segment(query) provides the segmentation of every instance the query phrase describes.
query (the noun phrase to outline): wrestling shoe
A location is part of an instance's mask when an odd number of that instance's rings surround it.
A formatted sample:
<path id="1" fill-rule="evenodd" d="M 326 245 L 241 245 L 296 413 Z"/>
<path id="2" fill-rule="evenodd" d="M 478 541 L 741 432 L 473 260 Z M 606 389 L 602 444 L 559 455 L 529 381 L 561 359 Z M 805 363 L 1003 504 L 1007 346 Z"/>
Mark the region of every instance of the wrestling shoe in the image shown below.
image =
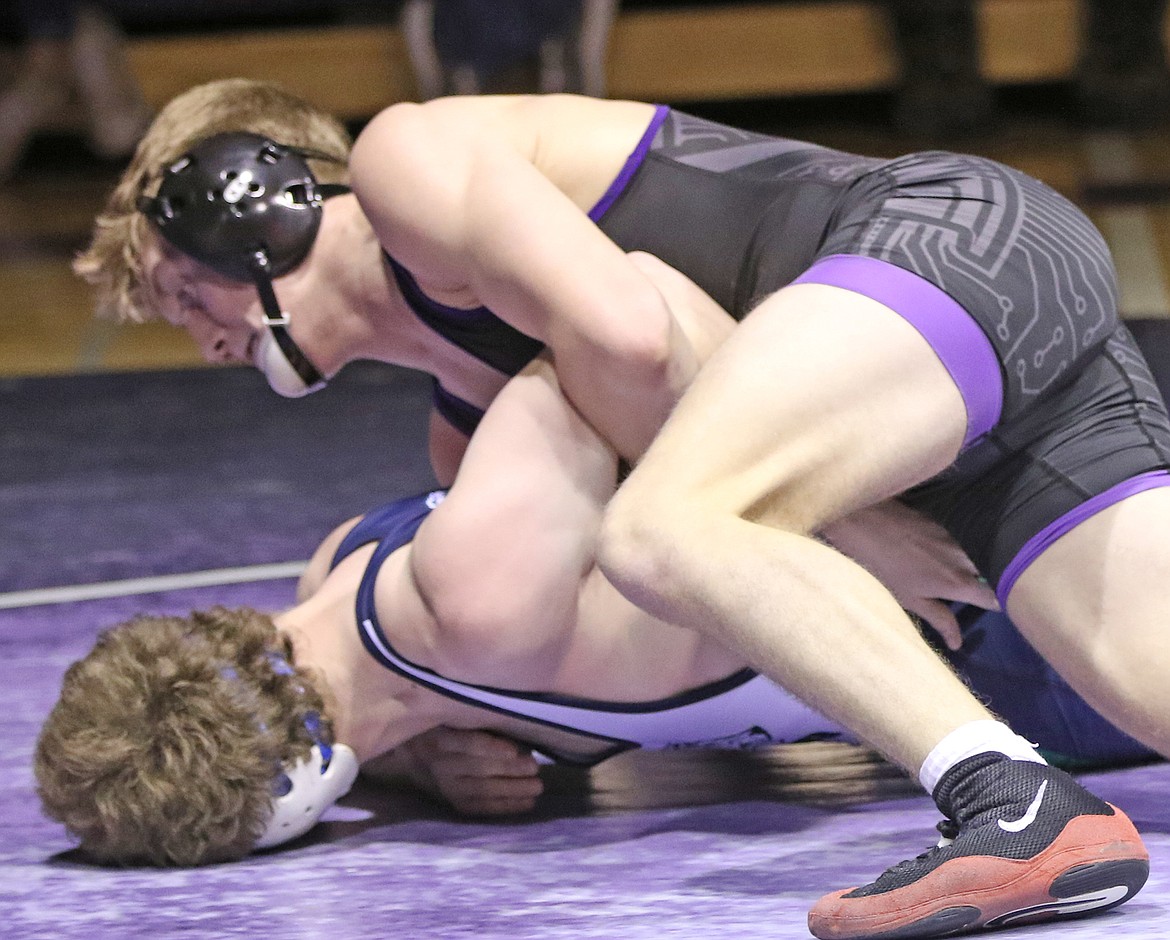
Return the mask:
<path id="1" fill-rule="evenodd" d="M 816 938 L 864 938 L 886 940 L 948 936 L 975 929 L 1014 926 L 1108 910 L 1130 899 L 1145 883 L 1149 868 L 1147 851 L 1129 819 L 1116 808 L 1087 792 L 1062 770 L 1043 764 L 1014 760 L 997 753 L 982 753 L 960 762 L 943 776 L 934 792 L 935 801 L 948 818 L 938 826 L 943 837 L 938 846 L 915 858 L 892 867 L 871 884 L 822 897 L 809 913 L 809 930 Z"/>

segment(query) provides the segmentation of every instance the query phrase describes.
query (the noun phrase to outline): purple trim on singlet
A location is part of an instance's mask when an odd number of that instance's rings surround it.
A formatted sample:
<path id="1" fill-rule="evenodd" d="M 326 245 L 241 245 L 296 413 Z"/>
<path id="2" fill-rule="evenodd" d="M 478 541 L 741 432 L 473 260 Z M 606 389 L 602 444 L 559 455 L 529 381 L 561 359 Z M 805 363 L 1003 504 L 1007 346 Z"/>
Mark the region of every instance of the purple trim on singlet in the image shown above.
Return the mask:
<path id="1" fill-rule="evenodd" d="M 621 170 L 601 198 L 588 213 L 589 218 L 596 223 L 600 220 L 621 194 L 639 168 L 651 146 L 656 133 L 670 112 L 670 107 L 663 105 L 658 105 L 649 124 L 635 148 L 627 159 Z"/>
<path id="2" fill-rule="evenodd" d="M 1126 480 L 1091 498 L 1058 518 L 1028 540 L 1007 566 L 996 588 L 997 597 L 1002 609 L 1006 610 L 1008 595 L 1021 575 L 1043 552 L 1061 537 L 1095 514 L 1137 493 L 1156 488 L 1170 486 L 1170 470 L 1157 470 L 1147 472 Z"/>
<path id="3" fill-rule="evenodd" d="M 964 448 L 985 434 L 998 422 L 1003 406 L 1003 380 L 997 355 L 986 335 L 969 313 L 945 291 L 919 275 L 880 259 L 853 255 L 833 255 L 817 261 L 791 283 L 814 283 L 843 288 L 874 299 L 898 313 L 927 340 L 957 385 L 967 410 L 967 427 Z"/>

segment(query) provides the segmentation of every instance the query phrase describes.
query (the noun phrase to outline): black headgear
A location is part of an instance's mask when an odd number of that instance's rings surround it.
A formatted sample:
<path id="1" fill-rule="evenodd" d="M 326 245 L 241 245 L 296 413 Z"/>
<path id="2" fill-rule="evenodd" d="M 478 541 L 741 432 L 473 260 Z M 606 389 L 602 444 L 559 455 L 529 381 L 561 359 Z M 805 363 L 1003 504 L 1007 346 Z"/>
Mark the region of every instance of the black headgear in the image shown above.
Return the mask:
<path id="1" fill-rule="evenodd" d="M 229 132 L 206 138 L 165 169 L 157 196 L 139 198 L 138 207 L 172 246 L 229 279 L 254 283 L 259 291 L 267 322 L 279 347 L 307 387 L 317 387 L 324 379 L 287 333 L 288 316 L 280 310 L 271 281 L 297 267 L 308 255 L 320 225 L 324 198 L 350 191 L 342 184 L 319 184 L 306 161 L 311 158 L 340 162 L 335 156 L 279 144 L 261 135 L 245 132 Z"/>
<path id="2" fill-rule="evenodd" d="M 207 138 L 165 169 L 157 197 L 140 199 L 137 207 L 150 218 L 163 236 L 176 248 L 228 278 L 239 281 L 252 281 L 255 265 L 262 264 L 274 278 L 294 269 L 308 254 L 320 225 L 323 199 L 349 189 L 341 185 L 319 185 L 307 162 L 308 156 L 340 162 L 333 157 L 275 143 L 261 135 L 232 131 Z M 265 256 L 263 263 L 257 259 L 257 252 Z"/>

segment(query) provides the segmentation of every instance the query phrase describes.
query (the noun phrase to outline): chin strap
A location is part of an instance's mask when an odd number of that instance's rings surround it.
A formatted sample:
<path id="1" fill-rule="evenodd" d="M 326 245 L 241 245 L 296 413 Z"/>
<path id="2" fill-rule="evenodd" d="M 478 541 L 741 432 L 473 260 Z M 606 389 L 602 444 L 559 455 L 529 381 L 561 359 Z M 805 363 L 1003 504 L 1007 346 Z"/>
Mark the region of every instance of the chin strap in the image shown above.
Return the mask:
<path id="1" fill-rule="evenodd" d="M 325 385 L 326 378 L 311 362 L 292 337 L 288 330 L 289 316 L 281 309 L 273 287 L 268 257 L 262 249 L 254 253 L 249 269 L 258 292 L 264 313 L 264 320 L 285 362 L 299 381 L 277 380 L 264 362 L 260 364 L 275 391 L 287 397 L 296 397 L 317 390 Z"/>

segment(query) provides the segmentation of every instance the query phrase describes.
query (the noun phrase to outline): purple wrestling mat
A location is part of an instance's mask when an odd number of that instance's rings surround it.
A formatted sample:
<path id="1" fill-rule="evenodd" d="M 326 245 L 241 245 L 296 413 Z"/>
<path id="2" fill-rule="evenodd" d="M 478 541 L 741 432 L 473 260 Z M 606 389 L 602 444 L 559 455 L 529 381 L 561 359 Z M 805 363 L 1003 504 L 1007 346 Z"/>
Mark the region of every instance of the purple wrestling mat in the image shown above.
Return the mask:
<path id="1" fill-rule="evenodd" d="M 422 443 L 428 383 L 407 372 L 349 369 L 335 387 L 302 403 L 284 403 L 265 391 L 258 376 L 239 370 L 0 382 L 0 508 L 5 524 L 0 560 L 0 643 L 6 678 L 0 685 L 0 739 L 7 771 L 0 782 L 0 938 L 252 937 L 358 938 L 804 938 L 806 909 L 823 892 L 868 880 L 889 864 L 922 851 L 934 840 L 935 807 L 887 775 L 872 801 L 842 805 L 757 798 L 734 760 L 721 769 L 735 801 L 705 805 L 620 809 L 629 806 L 678 803 L 687 792 L 701 805 L 712 798 L 711 761 L 698 777 L 676 762 L 655 775 L 653 758 L 609 785 L 624 788 L 604 811 L 581 796 L 591 783 L 579 774 L 550 774 L 551 791 L 533 816 L 509 823 L 466 822 L 416 797 L 361 783 L 309 836 L 282 849 L 232 864 L 194 870 L 102 869 L 77 857 L 65 832 L 39 815 L 30 766 L 35 735 L 69 662 L 86 652 L 98 630 L 142 611 L 180 613 L 219 602 L 275 609 L 292 603 L 291 577 L 70 600 L 52 589 L 302 560 L 334 523 L 386 499 L 429 486 Z M 1149 884 L 1134 900 L 1114 911 L 1081 921 L 1020 929 L 1004 936 L 1077 938 L 1170 936 L 1169 764 L 1087 775 L 1091 789 L 1126 809 L 1145 836 L 1153 859 Z"/>

